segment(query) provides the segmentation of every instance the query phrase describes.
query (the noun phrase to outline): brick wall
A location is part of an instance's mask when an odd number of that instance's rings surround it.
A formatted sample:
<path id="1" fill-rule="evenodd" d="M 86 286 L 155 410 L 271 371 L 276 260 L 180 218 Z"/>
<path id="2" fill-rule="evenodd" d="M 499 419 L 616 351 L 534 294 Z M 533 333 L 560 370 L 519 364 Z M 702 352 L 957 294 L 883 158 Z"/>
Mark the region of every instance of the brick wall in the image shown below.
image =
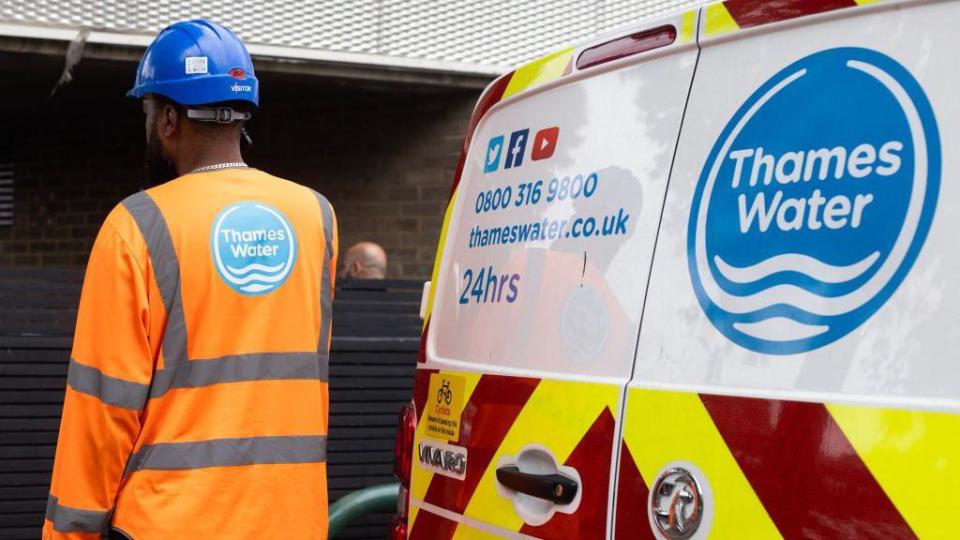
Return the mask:
<path id="1" fill-rule="evenodd" d="M 466 125 L 478 92 L 425 90 L 399 86 L 365 88 L 355 84 L 261 73 L 262 109 L 250 127 L 255 145 L 244 154 L 251 165 L 313 187 L 326 194 L 338 211 L 342 248 L 362 239 L 382 244 L 390 256 L 388 276 L 419 279 L 429 277 L 446 200 Z M 0 112 L 8 128 L 0 134 L 0 160 L 15 163 L 15 225 L 0 228 L 0 265 L 82 266 L 102 219 L 119 200 L 142 187 L 143 117 L 136 102 L 122 98 L 133 75 L 133 65 L 90 62 L 80 63 L 72 81 L 48 101 L 47 96 L 59 73 L 59 60 L 29 58 L 29 67 L 18 84 L 0 83 Z M 26 56 L 0 58 L 0 66 L 23 62 Z"/>
<path id="2" fill-rule="evenodd" d="M 263 111 L 263 124 L 254 125 L 254 146 L 249 154 L 251 162 L 275 174 L 310 185 L 325 194 L 335 207 L 339 220 L 342 249 L 360 240 L 374 240 L 388 251 L 390 276 L 424 278 L 430 275 L 442 220 L 467 121 L 477 94 L 390 95 L 348 91 L 327 94 L 312 102 L 285 101 Z"/>

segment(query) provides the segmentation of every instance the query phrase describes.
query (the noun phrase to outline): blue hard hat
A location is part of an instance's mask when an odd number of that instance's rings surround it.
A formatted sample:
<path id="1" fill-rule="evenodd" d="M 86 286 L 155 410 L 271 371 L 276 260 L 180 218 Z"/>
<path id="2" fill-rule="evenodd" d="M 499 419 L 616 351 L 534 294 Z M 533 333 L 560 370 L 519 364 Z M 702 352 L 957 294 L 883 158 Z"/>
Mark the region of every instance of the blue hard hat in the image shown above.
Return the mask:
<path id="1" fill-rule="evenodd" d="M 175 23 L 162 30 L 146 50 L 139 64 L 134 87 L 127 93 L 128 97 L 142 98 L 146 94 L 159 94 L 183 105 L 205 105 L 230 101 L 245 101 L 257 106 L 259 99 L 259 90 L 250 56 L 240 38 L 230 30 L 218 24 L 199 19 Z"/>

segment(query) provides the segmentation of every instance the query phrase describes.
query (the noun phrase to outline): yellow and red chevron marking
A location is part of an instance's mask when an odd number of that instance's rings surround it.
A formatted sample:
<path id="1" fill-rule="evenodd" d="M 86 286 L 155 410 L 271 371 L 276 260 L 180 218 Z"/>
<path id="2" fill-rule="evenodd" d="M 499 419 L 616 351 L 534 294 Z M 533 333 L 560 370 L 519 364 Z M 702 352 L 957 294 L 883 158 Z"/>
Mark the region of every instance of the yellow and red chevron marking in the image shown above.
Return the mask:
<path id="1" fill-rule="evenodd" d="M 524 65 L 515 70 L 503 94 L 502 99 L 521 93 L 554 81 L 571 72 L 574 48 L 567 48 L 547 55 Z"/>
<path id="2" fill-rule="evenodd" d="M 617 538 L 648 538 L 647 515 L 636 515 L 635 510 L 645 508 L 649 485 L 664 466 L 677 460 L 692 463 L 702 470 L 710 486 L 715 512 L 711 530 L 711 538 L 741 538 L 743 530 L 750 530 L 753 538 L 842 537 L 873 538 L 947 538 L 955 528 L 936 505 L 926 504 L 918 490 L 918 482 L 935 486 L 946 494 L 960 491 L 960 444 L 954 435 L 960 431 L 960 415 L 856 406 L 634 389 L 628 395 L 617 501 Z"/>
<path id="3" fill-rule="evenodd" d="M 694 39 L 694 35 L 696 28 L 696 23 L 697 9 L 689 10 L 683 13 L 681 21 L 680 30 L 678 37 L 678 43 L 683 44 L 689 43 Z"/>
<path id="4" fill-rule="evenodd" d="M 466 378 L 466 400 L 461 420 L 460 439 L 451 443 L 468 449 L 466 479 L 460 480 L 434 474 L 414 463 L 410 506 L 424 506 L 410 513 L 410 539 L 475 538 L 487 533 L 451 518 L 453 514 L 471 522 L 489 524 L 500 530 L 541 537 L 604 538 L 609 501 L 610 469 L 620 388 L 616 385 L 587 383 L 485 374 L 440 372 L 446 375 Z M 582 501 L 578 510 L 572 514 L 557 514 L 542 527 L 526 527 L 509 501 L 496 492 L 495 466 L 502 456 L 514 457 L 531 442 L 547 447 L 565 465 L 575 467 L 581 476 Z M 429 397 L 426 392 L 430 375 L 437 371 L 420 369 L 414 394 L 418 409 L 423 410 Z M 425 435 L 424 422 L 420 422 L 415 440 L 417 445 Z M 441 508 L 451 515 L 443 516 L 426 508 Z"/>
<path id="5" fill-rule="evenodd" d="M 713 37 L 729 33 L 744 28 L 748 28 L 809 15 L 874 3 L 880 0 L 727 0 L 705 6 L 703 29 L 705 37 Z"/>

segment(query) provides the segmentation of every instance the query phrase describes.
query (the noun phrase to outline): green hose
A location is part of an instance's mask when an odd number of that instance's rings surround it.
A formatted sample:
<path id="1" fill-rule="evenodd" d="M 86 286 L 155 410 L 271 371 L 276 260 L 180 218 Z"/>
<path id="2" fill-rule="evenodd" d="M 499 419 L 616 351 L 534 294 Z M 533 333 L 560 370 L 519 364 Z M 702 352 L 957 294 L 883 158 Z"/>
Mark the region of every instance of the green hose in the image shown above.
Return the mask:
<path id="1" fill-rule="evenodd" d="M 399 483 L 392 483 L 364 488 L 344 496 L 331 506 L 329 510 L 329 538 L 335 538 L 349 523 L 366 514 L 396 510 L 400 487 Z"/>

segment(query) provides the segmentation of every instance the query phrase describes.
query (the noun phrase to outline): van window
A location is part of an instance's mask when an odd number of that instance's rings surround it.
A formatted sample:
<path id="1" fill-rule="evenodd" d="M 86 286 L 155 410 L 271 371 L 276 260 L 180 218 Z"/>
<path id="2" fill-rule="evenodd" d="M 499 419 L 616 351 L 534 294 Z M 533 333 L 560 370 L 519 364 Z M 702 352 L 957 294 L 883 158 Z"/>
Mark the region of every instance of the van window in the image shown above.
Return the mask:
<path id="1" fill-rule="evenodd" d="M 696 58 L 692 40 L 643 61 L 615 62 L 566 77 L 561 85 L 508 100 L 490 111 L 474 135 L 457 193 L 432 314 L 428 354 L 431 360 L 484 365 L 485 370 L 544 372 L 590 376 L 629 377 L 656 230 L 684 104 Z"/>

